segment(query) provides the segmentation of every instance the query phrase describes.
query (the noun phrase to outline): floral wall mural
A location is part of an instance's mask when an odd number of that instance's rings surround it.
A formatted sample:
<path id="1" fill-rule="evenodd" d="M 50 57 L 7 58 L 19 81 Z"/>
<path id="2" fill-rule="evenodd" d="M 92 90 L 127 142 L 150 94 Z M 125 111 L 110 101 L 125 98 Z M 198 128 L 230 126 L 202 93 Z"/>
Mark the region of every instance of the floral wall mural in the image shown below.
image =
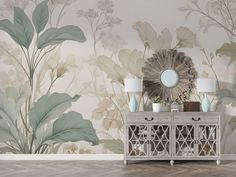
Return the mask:
<path id="1" fill-rule="evenodd" d="M 152 0 L 148 1 L 140 0 L 119 1 L 111 0 L 21 0 L 1 0 L 0 5 L 0 61 L 1 65 L 0 70 L 0 153 L 90 153 L 94 154 L 109 153 L 123 153 L 124 127 L 124 114 L 128 107 L 129 96 L 124 91 L 123 79 L 127 76 L 132 75 L 142 77 L 142 68 L 146 59 L 156 52 L 162 49 L 174 49 L 184 52 L 191 57 L 199 76 L 204 77 L 214 77 L 217 81 L 217 93 L 210 96 L 218 110 L 224 113 L 222 120 L 222 151 L 227 154 L 236 152 L 236 142 L 234 138 L 236 134 L 236 110 L 236 79 L 235 42 L 236 0 L 195 0 L 191 1 L 187 0 L 176 1 L 170 0 Z M 140 109 L 147 109 L 150 101 L 145 95 L 141 100 L 142 105 Z M 199 100 L 200 95 L 194 91 L 191 96 L 191 100 Z M 131 10 L 127 7 L 136 7 Z"/>

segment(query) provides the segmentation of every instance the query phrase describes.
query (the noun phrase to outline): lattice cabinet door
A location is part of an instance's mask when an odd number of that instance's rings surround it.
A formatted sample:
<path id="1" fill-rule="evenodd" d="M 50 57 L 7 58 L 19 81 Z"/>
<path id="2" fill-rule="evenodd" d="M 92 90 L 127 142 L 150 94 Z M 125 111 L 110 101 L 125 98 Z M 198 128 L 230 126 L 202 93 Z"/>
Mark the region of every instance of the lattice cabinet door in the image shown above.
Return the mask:
<path id="1" fill-rule="evenodd" d="M 127 145 L 127 156 L 132 157 L 148 157 L 148 138 L 149 140 L 148 134 L 149 128 L 148 130 L 148 125 L 142 124 L 144 125 L 128 125 L 127 128 L 127 135 L 128 140 Z"/>
<path id="2" fill-rule="evenodd" d="M 197 139 L 197 155 L 202 157 L 213 156 L 218 156 L 218 126 L 214 124 L 207 124 L 205 125 L 197 125 L 197 134 L 198 138 Z"/>
<path id="3" fill-rule="evenodd" d="M 195 126 L 190 124 L 184 124 L 182 125 L 174 125 L 174 133 L 175 137 L 174 144 L 174 156 L 181 157 L 194 157 L 195 155 Z"/>
<path id="4" fill-rule="evenodd" d="M 180 112 L 168 113 L 138 112 L 130 113 L 129 111 L 126 115 L 125 128 L 126 135 L 125 146 L 125 154 L 124 163 L 127 164 L 129 160 L 170 160 L 170 164 L 173 165 L 175 160 L 216 160 L 217 164 L 220 165 L 220 141 L 221 137 L 220 133 L 220 120 L 221 112 Z"/>
<path id="5" fill-rule="evenodd" d="M 151 134 L 150 141 L 150 147 L 149 145 L 150 151 L 150 156 L 155 157 L 169 157 L 171 156 L 170 133 L 171 127 L 170 125 L 162 124 L 158 125 L 150 125 L 150 136 Z"/>

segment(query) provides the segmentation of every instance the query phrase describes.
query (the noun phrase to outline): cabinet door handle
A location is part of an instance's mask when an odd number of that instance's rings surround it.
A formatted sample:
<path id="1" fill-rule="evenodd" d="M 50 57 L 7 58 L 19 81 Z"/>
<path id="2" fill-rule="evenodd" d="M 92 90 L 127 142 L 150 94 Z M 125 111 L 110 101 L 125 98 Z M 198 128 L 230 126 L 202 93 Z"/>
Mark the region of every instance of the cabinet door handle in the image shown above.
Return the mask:
<path id="1" fill-rule="evenodd" d="M 193 117 L 192 116 L 192 120 L 195 121 L 200 121 L 201 118 L 199 116 L 197 119 Z"/>
<path id="2" fill-rule="evenodd" d="M 151 119 L 148 119 L 146 116 L 145 119 L 147 121 L 153 121 L 154 120 L 153 116 Z"/>

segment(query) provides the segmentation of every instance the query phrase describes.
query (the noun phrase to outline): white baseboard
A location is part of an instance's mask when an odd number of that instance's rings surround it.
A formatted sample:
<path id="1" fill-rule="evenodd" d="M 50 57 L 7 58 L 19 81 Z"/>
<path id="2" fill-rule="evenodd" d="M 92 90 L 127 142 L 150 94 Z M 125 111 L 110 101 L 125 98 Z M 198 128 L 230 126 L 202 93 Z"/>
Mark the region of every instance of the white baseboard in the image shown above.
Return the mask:
<path id="1" fill-rule="evenodd" d="M 124 155 L 122 154 L 0 154 L 0 160 L 122 160 L 124 159 Z"/>
<path id="2" fill-rule="evenodd" d="M 221 160 L 236 160 L 236 154 L 222 154 L 221 156 Z"/>
<path id="3" fill-rule="evenodd" d="M 0 160 L 124 160 L 124 155 L 122 154 L 0 154 Z M 221 156 L 221 160 L 236 160 L 236 154 L 222 154 Z"/>

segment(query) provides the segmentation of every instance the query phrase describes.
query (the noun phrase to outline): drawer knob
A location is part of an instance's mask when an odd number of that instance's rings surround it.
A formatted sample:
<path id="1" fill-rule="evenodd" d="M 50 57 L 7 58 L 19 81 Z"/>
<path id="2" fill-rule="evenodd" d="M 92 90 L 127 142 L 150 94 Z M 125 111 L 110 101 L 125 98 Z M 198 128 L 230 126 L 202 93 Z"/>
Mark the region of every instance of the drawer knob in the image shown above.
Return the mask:
<path id="1" fill-rule="evenodd" d="M 192 117 L 192 120 L 195 121 L 200 121 L 201 118 L 200 117 L 196 118 Z"/>
<path id="2" fill-rule="evenodd" d="M 147 121 L 151 121 L 155 119 L 153 117 L 150 119 L 149 120 L 146 116 L 145 119 Z"/>

